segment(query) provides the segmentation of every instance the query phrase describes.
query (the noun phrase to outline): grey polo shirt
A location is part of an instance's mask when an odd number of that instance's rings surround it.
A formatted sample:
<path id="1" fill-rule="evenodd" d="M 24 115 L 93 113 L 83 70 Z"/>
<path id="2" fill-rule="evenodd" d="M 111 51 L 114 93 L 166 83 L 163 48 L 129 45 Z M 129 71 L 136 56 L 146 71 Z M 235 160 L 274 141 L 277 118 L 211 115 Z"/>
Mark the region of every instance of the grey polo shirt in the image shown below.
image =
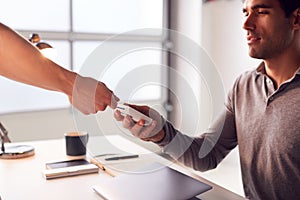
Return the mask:
<path id="1" fill-rule="evenodd" d="M 206 132 L 196 137 L 190 137 L 178 131 L 167 121 L 164 127 L 166 132 L 166 136 L 159 144 L 163 149 L 167 153 L 184 164 L 197 170 L 203 171 L 215 168 L 222 159 L 238 144 L 239 149 L 244 191 L 247 198 L 252 199 L 270 200 L 283 199 L 300 199 L 300 71 L 297 72 L 294 77 L 284 83 L 275 91 L 273 83 L 265 74 L 263 62 L 256 70 L 246 72 L 239 77 L 236 81 L 228 96 L 224 111 L 212 124 Z"/>

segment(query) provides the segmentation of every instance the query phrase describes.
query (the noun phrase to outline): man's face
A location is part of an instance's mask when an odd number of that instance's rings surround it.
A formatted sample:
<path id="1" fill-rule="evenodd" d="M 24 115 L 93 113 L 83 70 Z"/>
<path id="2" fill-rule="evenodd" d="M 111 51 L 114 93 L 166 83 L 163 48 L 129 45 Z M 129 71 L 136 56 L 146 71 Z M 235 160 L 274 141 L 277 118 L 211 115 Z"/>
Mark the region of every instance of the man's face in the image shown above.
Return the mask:
<path id="1" fill-rule="evenodd" d="M 279 0 L 246 0 L 244 3 L 243 13 L 245 14 L 245 21 L 243 27 L 247 32 L 247 40 L 249 48 L 249 55 L 252 57 L 262 59 L 270 59 L 280 55 L 292 42 L 292 25 L 290 19 L 286 18 L 283 10 L 280 6 Z"/>

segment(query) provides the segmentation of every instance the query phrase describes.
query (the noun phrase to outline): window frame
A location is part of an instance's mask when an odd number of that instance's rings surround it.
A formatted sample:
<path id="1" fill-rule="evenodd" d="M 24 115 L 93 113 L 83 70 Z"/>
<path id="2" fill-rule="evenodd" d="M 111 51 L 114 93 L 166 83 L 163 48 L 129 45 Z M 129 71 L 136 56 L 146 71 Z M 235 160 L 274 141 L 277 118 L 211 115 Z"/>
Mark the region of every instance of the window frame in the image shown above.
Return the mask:
<path id="1" fill-rule="evenodd" d="M 74 43 L 78 41 L 104 41 L 109 38 L 112 41 L 116 40 L 113 36 L 116 34 L 99 33 L 77 32 L 73 30 L 73 4 L 72 0 L 69 0 L 69 11 L 70 27 L 68 31 L 49 31 L 34 29 L 27 30 L 21 29 L 17 29 L 15 30 L 26 38 L 33 33 L 38 33 L 44 41 L 51 40 L 61 41 L 68 42 L 70 47 L 69 51 L 69 62 L 70 66 L 63 66 L 66 67 L 70 67 L 70 70 L 74 70 Z M 123 34 L 117 38 L 118 41 L 125 41 L 129 42 L 131 41 L 138 42 L 136 41 L 145 42 L 157 42 L 161 43 L 164 48 L 169 41 L 168 35 L 155 36 L 147 35 L 127 35 Z M 169 0 L 163 0 L 163 8 L 162 29 L 167 29 L 169 26 Z M 162 88 L 161 95 L 161 99 L 157 102 L 151 102 L 154 103 L 159 103 L 163 105 L 168 101 L 168 92 Z M 168 63 L 169 63 L 168 54 L 166 51 L 162 51 L 162 59 L 161 64 L 164 66 L 169 66 Z M 168 72 L 162 72 L 163 80 L 164 84 L 168 84 Z M 42 108 L 37 110 L 52 110 L 55 108 L 51 107 L 52 108 Z"/>

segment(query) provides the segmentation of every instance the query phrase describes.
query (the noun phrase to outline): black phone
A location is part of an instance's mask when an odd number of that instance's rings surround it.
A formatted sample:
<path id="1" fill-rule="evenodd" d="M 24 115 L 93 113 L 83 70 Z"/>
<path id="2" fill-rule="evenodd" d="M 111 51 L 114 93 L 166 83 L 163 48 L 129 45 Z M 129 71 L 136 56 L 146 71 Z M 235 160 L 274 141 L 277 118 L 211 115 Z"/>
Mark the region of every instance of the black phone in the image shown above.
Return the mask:
<path id="1" fill-rule="evenodd" d="M 54 162 L 50 162 L 46 163 L 46 168 L 43 173 L 46 178 L 47 179 L 51 179 L 63 177 L 79 175 L 86 174 L 94 173 L 98 173 L 99 168 L 95 165 L 84 159 L 79 159 L 75 160 L 67 160 Z"/>
<path id="2" fill-rule="evenodd" d="M 69 167 L 83 165 L 87 165 L 91 164 L 91 163 L 84 159 L 79 159 L 77 160 L 69 160 L 56 162 L 46 163 L 46 168 L 49 169 L 53 169 Z"/>

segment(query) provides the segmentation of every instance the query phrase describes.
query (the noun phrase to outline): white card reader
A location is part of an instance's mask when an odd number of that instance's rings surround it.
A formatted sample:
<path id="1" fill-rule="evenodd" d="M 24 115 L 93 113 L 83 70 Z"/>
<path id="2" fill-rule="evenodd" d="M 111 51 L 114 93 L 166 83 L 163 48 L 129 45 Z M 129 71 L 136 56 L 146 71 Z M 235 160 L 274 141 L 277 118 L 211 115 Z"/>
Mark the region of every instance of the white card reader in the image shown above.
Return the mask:
<path id="1" fill-rule="evenodd" d="M 122 104 L 118 104 L 116 108 L 116 110 L 119 110 L 120 111 L 122 115 L 127 115 L 131 116 L 134 121 L 137 122 L 142 119 L 145 121 L 145 124 L 143 125 L 147 126 L 151 124 L 152 123 L 152 119 L 149 117 L 140 112 L 129 106 Z"/>

